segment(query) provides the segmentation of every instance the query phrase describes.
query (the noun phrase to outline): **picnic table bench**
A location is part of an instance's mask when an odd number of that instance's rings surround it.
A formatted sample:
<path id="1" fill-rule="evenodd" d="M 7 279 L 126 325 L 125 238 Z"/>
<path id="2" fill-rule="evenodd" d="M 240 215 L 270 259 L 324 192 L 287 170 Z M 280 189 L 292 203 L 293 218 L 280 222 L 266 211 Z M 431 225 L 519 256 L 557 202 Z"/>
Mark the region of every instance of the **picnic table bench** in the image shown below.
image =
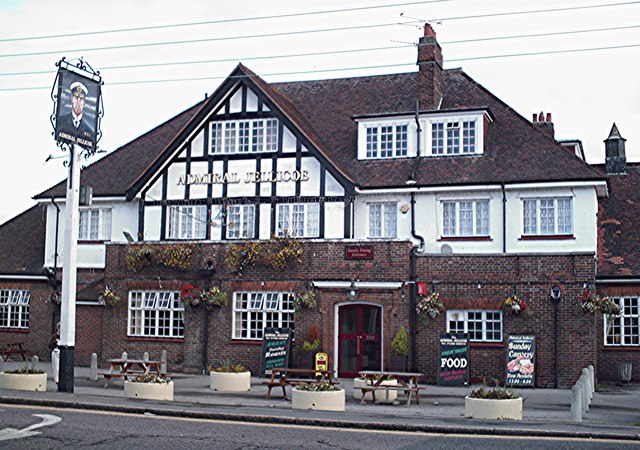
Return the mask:
<path id="1" fill-rule="evenodd" d="M 104 388 L 107 389 L 112 378 L 123 378 L 127 381 L 130 377 L 134 377 L 142 375 L 149 375 L 153 370 L 156 375 L 164 377 L 168 376 L 168 374 L 161 371 L 161 361 L 130 359 L 110 359 L 108 361 L 110 365 L 109 371 L 101 374 L 106 380 Z"/>
<path id="2" fill-rule="evenodd" d="M 19 342 L 20 343 L 8 343 L 6 349 L 3 354 L 4 361 L 7 361 L 10 356 L 14 355 L 20 355 L 25 362 L 27 360 L 26 351 L 23 347 L 23 343 Z"/>
<path id="3" fill-rule="evenodd" d="M 299 369 L 289 368 L 272 368 L 271 379 L 262 383 L 268 386 L 268 390 L 266 398 L 269 400 L 271 396 L 271 392 L 274 387 L 281 387 L 283 392 L 283 398 L 288 399 L 285 386 L 296 386 L 303 383 L 309 383 L 317 381 L 323 382 L 327 382 L 333 385 L 338 384 L 338 381 L 333 379 L 334 370 Z"/>
<path id="4" fill-rule="evenodd" d="M 422 375 L 421 373 L 403 372 L 375 371 L 360 371 L 359 375 L 367 380 L 367 384 L 360 388 L 362 391 L 361 405 L 364 405 L 366 398 L 366 393 L 371 392 L 374 403 L 376 400 L 376 392 L 385 392 L 387 400 L 388 398 L 388 392 L 392 390 L 402 390 L 407 396 L 407 405 L 410 405 L 413 393 L 415 393 L 416 399 L 416 403 L 419 404 L 419 392 L 421 388 L 418 383 Z M 392 379 L 397 380 L 399 386 L 383 386 L 382 383 L 386 380 Z"/>

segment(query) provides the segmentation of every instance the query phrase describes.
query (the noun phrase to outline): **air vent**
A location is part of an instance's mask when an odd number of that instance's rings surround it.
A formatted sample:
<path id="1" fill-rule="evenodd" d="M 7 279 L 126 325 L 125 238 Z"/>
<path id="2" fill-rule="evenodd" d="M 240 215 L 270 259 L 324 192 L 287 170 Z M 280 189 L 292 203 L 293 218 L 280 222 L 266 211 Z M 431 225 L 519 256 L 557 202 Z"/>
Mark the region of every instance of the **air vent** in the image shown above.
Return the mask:
<path id="1" fill-rule="evenodd" d="M 441 247 L 440 252 L 441 250 L 441 254 L 452 254 L 453 252 L 453 250 L 451 246 L 447 244 L 443 244 Z"/>

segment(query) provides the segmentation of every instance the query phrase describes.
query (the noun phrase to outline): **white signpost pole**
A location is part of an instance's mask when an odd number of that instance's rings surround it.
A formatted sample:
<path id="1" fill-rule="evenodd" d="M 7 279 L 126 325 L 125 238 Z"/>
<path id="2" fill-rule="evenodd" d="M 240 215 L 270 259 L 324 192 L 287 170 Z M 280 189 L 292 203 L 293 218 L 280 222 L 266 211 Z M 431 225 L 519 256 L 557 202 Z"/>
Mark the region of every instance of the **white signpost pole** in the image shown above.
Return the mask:
<path id="1" fill-rule="evenodd" d="M 65 210 L 65 220 L 63 258 L 60 348 L 59 385 L 57 389 L 61 392 L 74 392 L 74 358 L 75 336 L 76 298 L 77 270 L 77 244 L 79 225 L 79 213 L 80 167 L 80 150 L 74 145 L 70 145 L 69 164 L 69 173 L 67 183 Z"/>

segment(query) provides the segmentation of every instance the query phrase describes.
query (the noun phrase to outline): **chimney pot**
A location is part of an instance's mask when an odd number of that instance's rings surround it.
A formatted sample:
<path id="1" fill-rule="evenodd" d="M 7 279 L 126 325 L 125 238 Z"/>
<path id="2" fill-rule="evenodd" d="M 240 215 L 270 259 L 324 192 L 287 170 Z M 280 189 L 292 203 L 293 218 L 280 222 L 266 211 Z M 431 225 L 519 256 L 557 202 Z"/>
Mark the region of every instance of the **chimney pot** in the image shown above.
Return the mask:
<path id="1" fill-rule="evenodd" d="M 544 121 L 544 114 L 542 111 L 539 113 L 538 122 L 543 123 Z"/>
<path id="2" fill-rule="evenodd" d="M 435 38 L 436 37 L 436 33 L 435 32 L 429 23 L 426 23 L 424 27 L 424 36 L 433 37 Z"/>
<path id="3" fill-rule="evenodd" d="M 552 117 L 551 113 L 547 113 L 546 116 L 546 122 L 551 123 L 552 121 Z"/>
<path id="4" fill-rule="evenodd" d="M 533 113 L 532 123 L 536 123 L 537 121 L 537 117 L 538 117 L 537 113 Z"/>

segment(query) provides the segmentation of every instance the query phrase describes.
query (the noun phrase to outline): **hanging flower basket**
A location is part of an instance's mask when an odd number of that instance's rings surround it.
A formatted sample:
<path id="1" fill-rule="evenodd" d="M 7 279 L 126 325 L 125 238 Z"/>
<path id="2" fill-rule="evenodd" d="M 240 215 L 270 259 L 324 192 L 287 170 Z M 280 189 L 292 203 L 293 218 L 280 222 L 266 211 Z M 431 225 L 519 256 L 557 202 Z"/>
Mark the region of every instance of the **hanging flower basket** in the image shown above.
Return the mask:
<path id="1" fill-rule="evenodd" d="M 311 309 L 316 307 L 317 301 L 316 296 L 314 292 L 309 290 L 302 293 L 297 294 L 293 301 L 294 310 L 297 312 L 303 309 Z"/>
<path id="2" fill-rule="evenodd" d="M 523 315 L 528 311 L 528 307 L 524 300 L 514 293 L 513 295 L 505 299 L 504 303 L 504 307 L 506 311 L 514 315 L 518 315 L 523 314 Z"/>
<path id="3" fill-rule="evenodd" d="M 113 307 L 117 306 L 120 301 L 120 297 L 115 294 L 115 292 L 108 287 L 105 287 L 104 291 L 100 295 L 98 298 L 99 302 L 103 305 L 107 305 Z"/>
<path id="4" fill-rule="evenodd" d="M 439 293 L 434 292 L 426 296 L 419 297 L 416 308 L 416 312 L 418 317 L 422 323 L 426 325 L 430 319 L 434 319 L 438 317 L 440 313 L 444 310 L 444 306 L 440 298 Z"/>
<path id="5" fill-rule="evenodd" d="M 592 314 L 598 311 L 607 316 L 615 316 L 620 314 L 621 310 L 620 306 L 612 299 L 608 297 L 602 297 L 591 295 L 588 290 L 584 290 L 581 296 L 579 307 L 583 314 Z"/>
<path id="6" fill-rule="evenodd" d="M 223 292 L 217 287 L 214 287 L 206 290 L 202 290 L 201 297 L 202 302 L 207 309 L 218 308 L 227 306 L 227 294 Z"/>
<path id="7" fill-rule="evenodd" d="M 187 283 L 188 284 L 183 285 L 180 292 L 180 298 L 183 302 L 186 307 L 195 307 L 199 306 L 202 301 L 202 290 L 197 287 Z"/>

